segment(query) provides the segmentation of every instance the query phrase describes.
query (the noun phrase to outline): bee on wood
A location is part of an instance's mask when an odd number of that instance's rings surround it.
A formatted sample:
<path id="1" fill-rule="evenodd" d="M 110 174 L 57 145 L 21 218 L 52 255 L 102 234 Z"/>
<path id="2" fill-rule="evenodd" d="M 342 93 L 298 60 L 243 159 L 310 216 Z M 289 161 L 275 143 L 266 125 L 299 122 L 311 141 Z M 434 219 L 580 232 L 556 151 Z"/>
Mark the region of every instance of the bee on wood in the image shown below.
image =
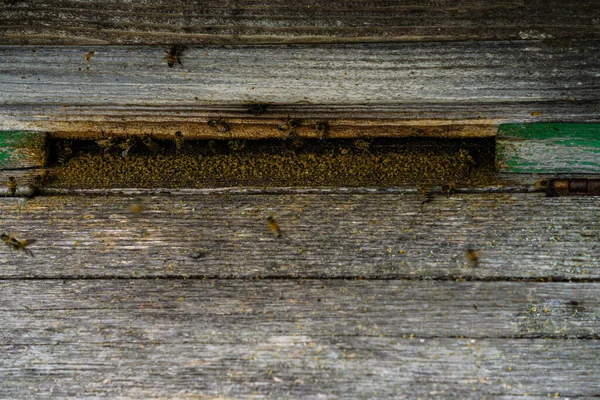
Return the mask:
<path id="1" fill-rule="evenodd" d="M 63 140 L 57 157 L 57 163 L 60 165 L 65 165 L 70 158 L 72 157 L 73 153 L 73 151 L 71 147 L 72 145 L 72 140 Z"/>
<path id="2" fill-rule="evenodd" d="M 448 196 L 446 197 L 450 197 L 450 195 L 454 193 L 456 186 L 455 182 L 453 181 L 451 181 L 441 187 L 443 193 L 444 193 Z"/>
<path id="3" fill-rule="evenodd" d="M 318 134 L 320 139 L 323 139 L 327 133 L 328 127 L 327 123 L 323 121 L 319 121 L 316 125 L 316 128 L 315 128 Z"/>
<path id="4" fill-rule="evenodd" d="M 7 181 L 7 192 L 9 196 L 15 196 L 17 191 L 19 191 L 18 187 L 17 186 L 17 182 L 15 178 L 13 177 L 9 177 Z"/>
<path id="5" fill-rule="evenodd" d="M 266 111 L 267 107 L 266 105 L 260 104 L 250 104 L 248 107 L 247 112 L 250 114 L 258 115 L 262 114 Z"/>
<path id="6" fill-rule="evenodd" d="M 49 175 L 49 171 L 48 170 L 44 170 L 38 174 L 34 176 L 32 183 L 30 185 L 34 193 L 39 191 L 42 187 L 46 181 Z"/>
<path id="7" fill-rule="evenodd" d="M 301 122 L 300 120 L 296 118 L 292 119 L 288 117 L 283 123 L 277 126 L 277 129 L 285 133 L 285 136 L 288 137 L 293 133 L 296 128 L 300 126 Z"/>
<path id="8" fill-rule="evenodd" d="M 222 121 L 221 122 L 221 118 L 217 119 L 218 120 L 211 119 L 207 121 L 208 126 L 209 126 L 223 133 L 230 131 L 230 129 L 229 125 Z"/>
<path id="9" fill-rule="evenodd" d="M 136 144 L 136 140 L 133 138 L 129 138 L 123 142 L 119 144 L 119 148 L 123 150 L 121 154 L 123 158 L 127 158 L 129 152 L 131 148 L 133 148 Z"/>
<path id="10" fill-rule="evenodd" d="M 237 139 L 239 140 L 229 140 L 228 143 L 228 147 L 229 147 L 231 151 L 236 152 L 243 150 L 246 146 L 247 143 L 246 140 L 241 140 Z"/>
<path id="11" fill-rule="evenodd" d="M 157 143 L 153 141 L 150 135 L 143 135 L 141 139 L 142 143 L 154 154 L 160 153 L 163 149 Z"/>
<path id="12" fill-rule="evenodd" d="M 107 138 L 100 139 L 95 141 L 95 143 L 99 146 L 103 153 L 103 156 L 105 156 L 117 145 L 112 137 Z"/>
<path id="13" fill-rule="evenodd" d="M 478 267 L 479 263 L 479 259 L 480 253 L 479 251 L 476 251 L 470 248 L 469 247 L 466 251 L 466 255 L 467 263 L 469 267 L 474 268 Z"/>
<path id="14" fill-rule="evenodd" d="M 182 153 L 184 148 L 185 140 L 181 132 L 182 131 L 179 131 L 175 132 L 175 140 L 174 138 L 176 154 L 178 155 Z"/>
<path id="15" fill-rule="evenodd" d="M 281 231 L 279 225 L 277 221 L 274 217 L 270 216 L 269 216 L 266 221 L 267 227 L 271 233 L 272 232 L 277 238 L 281 237 Z"/>
<path id="16" fill-rule="evenodd" d="M 356 139 L 354 140 L 353 141 L 353 146 L 356 151 L 361 152 L 365 152 L 369 151 L 369 150 L 371 143 L 370 141 L 362 139 Z"/>
<path id="17" fill-rule="evenodd" d="M 36 240 L 18 240 L 14 237 L 6 234 L 1 234 L 0 238 L 11 250 L 22 251 L 29 256 L 33 257 L 33 253 L 26 247 L 36 242 Z"/>
<path id="18" fill-rule="evenodd" d="M 421 195 L 423 199 L 421 205 L 431 202 L 433 199 L 433 195 L 429 187 L 425 185 L 421 185 L 419 188 L 419 192 Z"/>
<path id="19" fill-rule="evenodd" d="M 171 46 L 169 50 L 170 51 L 166 51 L 167 55 L 162 59 L 167 61 L 167 65 L 171 68 L 177 63 L 182 66 L 181 60 L 180 62 L 181 54 L 184 49 L 182 46 Z"/>

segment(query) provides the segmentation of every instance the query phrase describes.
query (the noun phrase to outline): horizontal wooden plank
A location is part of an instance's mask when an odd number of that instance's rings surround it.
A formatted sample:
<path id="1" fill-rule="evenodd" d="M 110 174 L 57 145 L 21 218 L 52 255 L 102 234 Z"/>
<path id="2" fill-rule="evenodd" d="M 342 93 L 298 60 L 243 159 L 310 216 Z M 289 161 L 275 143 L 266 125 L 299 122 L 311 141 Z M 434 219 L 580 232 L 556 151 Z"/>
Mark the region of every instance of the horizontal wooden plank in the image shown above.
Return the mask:
<path id="1" fill-rule="evenodd" d="M 242 194 L 170 195 L 166 193 L 145 197 L 119 195 L 90 197 L 74 196 L 40 197 L 25 201 L 6 198 L 0 199 L 2 231 L 11 231 L 17 238 L 39 240 L 31 248 L 36 257 L 32 258 L 6 250 L 0 254 L 1 277 L 186 277 L 328 277 L 349 278 L 362 276 L 371 279 L 403 278 L 410 279 L 525 279 L 529 278 L 591 280 L 600 277 L 599 242 L 600 221 L 595 217 L 600 211 L 600 198 L 548 198 L 542 193 L 458 194 L 448 197 L 438 194 L 431 202 L 423 204 L 424 197 L 415 193 L 377 194 L 303 194 L 299 193 L 263 195 Z M 265 219 L 272 214 L 279 222 L 283 237 L 277 238 L 265 227 Z M 478 267 L 470 267 L 464 253 L 468 247 L 481 251 Z M 130 209 L 141 201 L 141 214 Z"/>
<path id="2" fill-rule="evenodd" d="M 404 0 L 392 2 L 384 1 L 356 1 L 336 0 L 323 3 L 307 0 L 293 2 L 256 0 L 208 2 L 197 1 L 174 4 L 166 0 L 106 1 L 42 0 L 32 4 L 22 1 L 4 0 L 0 12 L 0 44 L 169 44 L 174 43 L 205 44 L 321 42 L 463 40 L 598 38 L 600 30 L 597 21 L 600 15 L 595 3 L 579 0 L 566 2 L 537 0 L 519 1 L 502 0 L 486 1 L 424 1 Z"/>
<path id="3" fill-rule="evenodd" d="M 153 343 L 83 344 L 57 343 L 49 345 L 3 345 L 0 375 L 3 381 L 0 395 L 9 398 L 52 396 L 79 398 L 87 396 L 130 398 L 171 398 L 175 392 L 178 397 L 253 397 L 280 397 L 325 398 L 348 397 L 383 398 L 420 396 L 424 398 L 445 398 L 449 395 L 475 399 L 494 396 L 544 398 L 553 397 L 570 398 L 598 396 L 598 341 L 564 340 L 450 339 L 404 339 L 372 337 L 345 337 L 285 336 L 274 333 L 263 335 L 263 341 L 251 345 L 241 342 L 213 344 L 216 334 L 194 343 Z M 275 331 L 276 327 L 270 326 L 266 329 Z"/>
<path id="4" fill-rule="evenodd" d="M 436 338 L 466 337 L 471 338 L 512 338 L 599 339 L 600 335 L 597 329 L 600 321 L 600 283 L 394 281 L 298 280 L 185 280 L 181 279 L 153 280 L 108 280 L 49 280 L 1 281 L 0 314 L 4 322 L 0 337 L 2 344 L 48 345 L 58 341 L 62 343 L 149 343 L 153 341 L 172 343 L 191 343 L 218 332 L 212 343 L 255 342 L 271 321 L 277 321 L 277 333 L 286 336 L 300 335 L 337 336 L 374 336 Z M 89 324 L 85 321 L 97 321 L 103 328 Z"/>
<path id="5" fill-rule="evenodd" d="M 499 126 L 497 145 L 497 159 L 501 167 L 500 172 L 519 173 L 531 173 L 560 174 L 581 173 L 600 174 L 600 124 L 541 124 L 508 124 Z"/>
<path id="6" fill-rule="evenodd" d="M 384 118 L 390 120 L 385 135 L 402 135 L 402 126 L 467 124 L 485 126 L 503 122 L 542 121 L 597 121 L 598 94 L 596 76 L 600 70 L 600 62 L 594 55 L 600 50 L 598 41 L 576 42 L 561 46 L 537 42 L 466 42 L 379 44 L 364 45 L 191 47 L 182 55 L 183 66 L 169 68 L 163 60 L 164 49 L 160 47 L 97 47 L 91 60 L 85 60 L 89 47 L 0 47 L 0 80 L 2 84 L 0 130 L 39 129 L 52 132 L 101 131 L 124 134 L 129 131 L 159 134 L 165 129 L 186 130 L 198 136 L 216 135 L 206 122 L 209 118 L 230 118 L 233 125 L 252 123 L 257 117 L 248 112 L 248 104 L 267 104 L 267 110 L 261 117 L 279 120 L 290 115 L 315 121 L 325 116 L 335 128 L 337 119 L 350 118 L 338 124 L 367 130 Z M 272 120 L 271 131 L 262 126 L 253 129 L 272 135 L 277 125 Z M 358 121 L 366 117 L 373 121 Z"/>
<path id="7" fill-rule="evenodd" d="M 245 281 L 161 280 L 35 281 L 0 281 L 0 311 L 3 321 L 0 367 L 0 396 L 9 398 L 50 395 L 64 397 L 100 396 L 123 397 L 217 396 L 234 397 L 352 397 L 385 398 L 403 396 L 445 397 L 450 394 L 468 398 L 503 395 L 579 397 L 600 395 L 598 376 L 599 340 L 577 339 L 578 335 L 597 335 L 599 305 L 598 284 L 538 283 L 312 281 Z M 529 339 L 538 335 L 545 339 Z"/>

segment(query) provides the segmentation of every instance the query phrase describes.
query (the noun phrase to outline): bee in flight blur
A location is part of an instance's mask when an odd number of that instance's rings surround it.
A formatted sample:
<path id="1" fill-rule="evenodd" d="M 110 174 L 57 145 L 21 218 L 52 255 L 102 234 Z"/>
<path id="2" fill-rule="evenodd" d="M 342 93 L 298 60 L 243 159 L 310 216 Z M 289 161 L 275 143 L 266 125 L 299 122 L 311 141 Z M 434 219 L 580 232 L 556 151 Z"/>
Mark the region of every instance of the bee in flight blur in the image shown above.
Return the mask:
<path id="1" fill-rule="evenodd" d="M 277 221 L 274 217 L 270 216 L 269 216 L 266 221 L 268 229 L 277 237 L 281 237 L 281 231 L 279 225 Z"/>
<path id="2" fill-rule="evenodd" d="M 12 236 L 7 234 L 1 234 L 0 239 L 12 250 L 21 251 L 30 256 L 33 257 L 33 253 L 26 247 L 29 246 L 37 241 L 32 239 L 30 240 L 19 240 Z"/>
<path id="3" fill-rule="evenodd" d="M 469 247 L 466 251 L 466 255 L 467 261 L 469 267 L 474 268 L 478 267 L 479 263 L 479 260 L 480 252 L 470 248 Z"/>
<path id="4" fill-rule="evenodd" d="M 16 192 L 19 190 L 18 188 L 16 179 L 13 177 L 9 177 L 7 183 L 7 191 L 9 196 L 15 196 Z"/>
<path id="5" fill-rule="evenodd" d="M 182 66 L 181 60 L 180 62 L 181 54 L 184 49 L 182 46 L 171 46 L 169 50 L 170 51 L 165 52 L 168 54 L 162 59 L 167 61 L 167 65 L 171 68 L 177 63 Z"/>
<path id="6" fill-rule="evenodd" d="M 323 121 L 319 121 L 316 125 L 316 130 L 318 134 L 320 139 L 323 139 L 327 133 L 328 127 L 327 123 Z"/>

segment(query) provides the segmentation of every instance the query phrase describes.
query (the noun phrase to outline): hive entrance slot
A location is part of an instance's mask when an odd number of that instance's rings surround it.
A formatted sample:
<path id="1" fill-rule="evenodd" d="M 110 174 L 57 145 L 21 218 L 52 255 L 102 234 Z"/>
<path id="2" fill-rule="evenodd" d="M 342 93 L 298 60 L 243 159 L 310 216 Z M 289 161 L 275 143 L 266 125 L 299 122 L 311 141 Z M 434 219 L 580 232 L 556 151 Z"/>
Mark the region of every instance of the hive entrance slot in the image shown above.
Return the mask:
<path id="1" fill-rule="evenodd" d="M 128 187 L 151 188 L 192 188 L 238 186 L 302 186 L 309 187 L 332 186 L 369 186 L 386 187 L 411 184 L 444 184 L 450 182 L 460 186 L 471 186 L 488 183 L 494 172 L 495 138 L 442 139 L 432 138 L 316 139 L 300 139 L 293 136 L 285 139 L 243 140 L 239 139 L 221 140 L 193 140 L 179 141 L 136 137 L 115 139 L 111 141 L 52 139 L 50 145 L 50 186 L 64 188 L 117 188 Z"/>

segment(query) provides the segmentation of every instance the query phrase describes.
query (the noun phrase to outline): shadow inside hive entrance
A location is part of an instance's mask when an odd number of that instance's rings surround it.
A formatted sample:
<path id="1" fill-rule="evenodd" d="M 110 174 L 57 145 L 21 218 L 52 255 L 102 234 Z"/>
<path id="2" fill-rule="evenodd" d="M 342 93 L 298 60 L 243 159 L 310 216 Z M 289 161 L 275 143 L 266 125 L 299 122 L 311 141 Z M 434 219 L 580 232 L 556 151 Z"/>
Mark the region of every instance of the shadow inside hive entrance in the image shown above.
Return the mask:
<path id="1" fill-rule="evenodd" d="M 316 187 L 331 186 L 356 187 L 389 187 L 414 183 L 441 184 L 450 182 L 464 186 L 486 184 L 495 171 L 495 138 L 473 139 L 387 138 L 346 140 L 342 139 L 325 140 L 292 138 L 286 140 L 276 139 L 254 140 L 206 140 L 186 141 L 145 139 L 146 143 L 138 138 L 123 138 L 111 142 L 52 139 L 50 145 L 50 177 L 48 186 L 60 188 L 197 188 L 235 186 L 286 186 Z"/>

